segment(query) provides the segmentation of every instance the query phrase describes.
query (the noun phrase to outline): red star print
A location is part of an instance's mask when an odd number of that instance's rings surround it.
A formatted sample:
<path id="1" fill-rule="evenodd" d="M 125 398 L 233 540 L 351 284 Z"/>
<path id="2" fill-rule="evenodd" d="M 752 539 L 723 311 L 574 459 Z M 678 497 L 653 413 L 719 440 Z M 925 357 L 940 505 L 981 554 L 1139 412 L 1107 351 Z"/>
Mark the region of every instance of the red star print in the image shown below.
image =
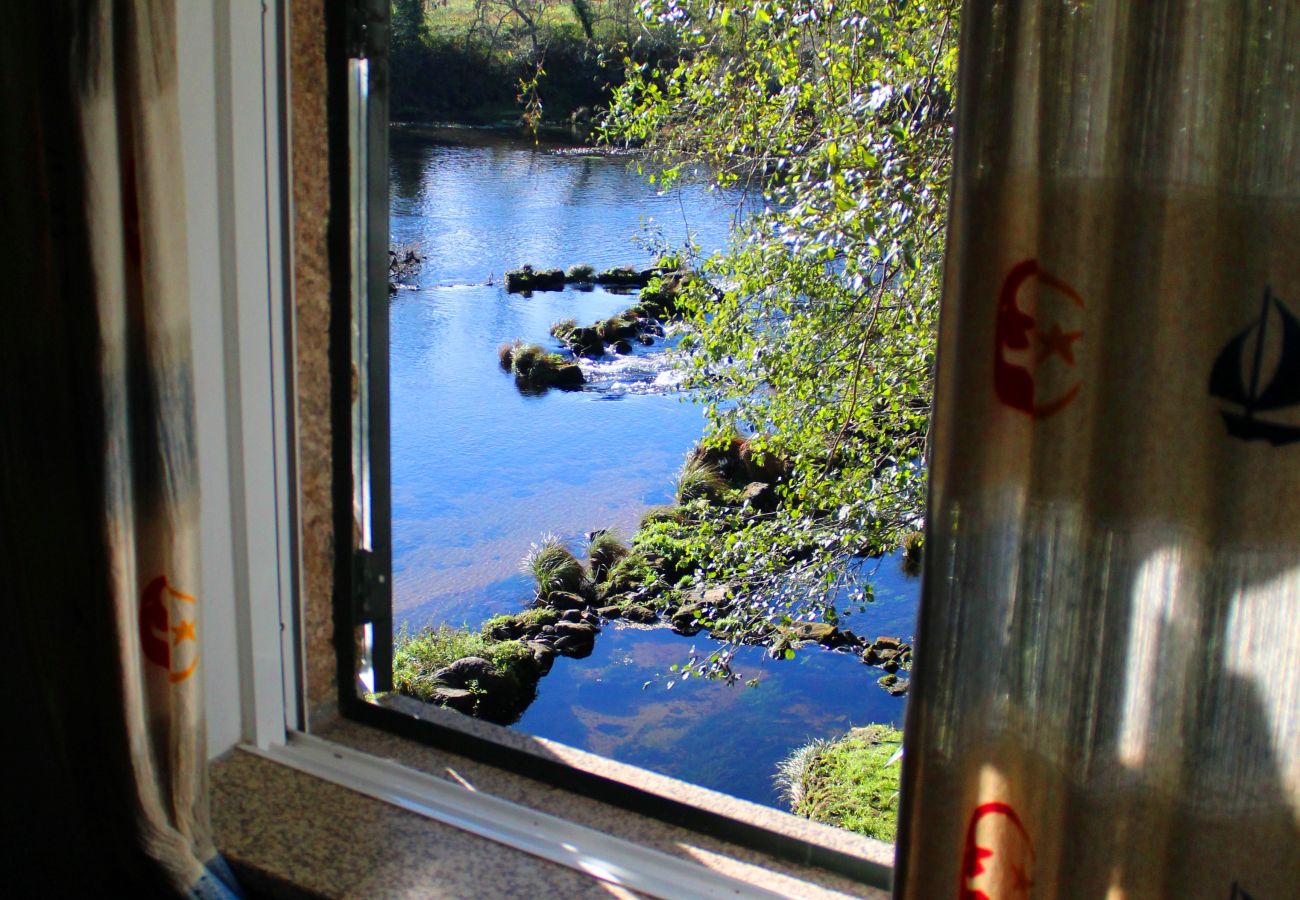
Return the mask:
<path id="1" fill-rule="evenodd" d="M 1067 364 L 1074 365 L 1075 361 L 1072 348 L 1072 344 L 1082 337 L 1083 331 L 1064 332 L 1058 323 L 1053 323 L 1049 331 L 1045 332 L 1038 332 L 1042 346 L 1037 355 L 1037 361 L 1041 363 L 1053 355 L 1060 355 Z"/>

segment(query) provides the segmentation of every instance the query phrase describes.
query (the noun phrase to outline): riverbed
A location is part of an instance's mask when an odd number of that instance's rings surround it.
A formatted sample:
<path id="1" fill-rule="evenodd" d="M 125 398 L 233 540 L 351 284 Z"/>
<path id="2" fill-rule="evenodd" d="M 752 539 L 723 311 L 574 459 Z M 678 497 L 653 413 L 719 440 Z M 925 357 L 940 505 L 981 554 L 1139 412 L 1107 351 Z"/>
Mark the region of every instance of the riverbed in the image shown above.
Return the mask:
<path id="1" fill-rule="evenodd" d="M 412 247 L 425 259 L 417 276 L 390 300 L 391 356 L 394 620 L 413 629 L 442 623 L 475 627 L 494 614 L 520 611 L 531 598 L 531 582 L 520 573 L 521 557 L 546 533 L 556 534 L 580 552 L 584 533 L 611 527 L 630 537 L 646 507 L 671 501 L 673 475 L 704 429 L 703 412 L 681 388 L 667 339 L 623 357 L 581 362 L 589 382 L 580 390 L 524 395 L 497 365 L 496 347 L 517 338 L 559 350 L 547 329 L 562 317 L 589 323 L 623 310 L 633 298 L 603 289 L 507 294 L 503 272 L 526 262 L 539 266 L 651 264 L 656 246 L 680 246 L 689 236 L 706 252 L 723 246 L 743 199 L 691 184 L 660 194 L 622 158 L 576 155 L 505 133 L 471 129 L 394 128 L 391 144 L 391 231 L 394 244 Z M 709 638 L 610 623 L 586 659 L 559 658 L 516 728 L 761 803 L 778 804 L 771 780 L 777 761 L 806 741 L 870 722 L 901 722 L 905 699 L 889 696 L 874 683 L 881 673 L 848 654 L 811 648 L 789 661 L 768 661 L 759 648 L 742 648 L 735 662 L 742 684 L 679 680 L 668 670 L 694 649 L 707 654 Z M 911 637 L 919 587 L 888 557 L 876 571 L 876 603 L 846 623 L 860 634 Z"/>

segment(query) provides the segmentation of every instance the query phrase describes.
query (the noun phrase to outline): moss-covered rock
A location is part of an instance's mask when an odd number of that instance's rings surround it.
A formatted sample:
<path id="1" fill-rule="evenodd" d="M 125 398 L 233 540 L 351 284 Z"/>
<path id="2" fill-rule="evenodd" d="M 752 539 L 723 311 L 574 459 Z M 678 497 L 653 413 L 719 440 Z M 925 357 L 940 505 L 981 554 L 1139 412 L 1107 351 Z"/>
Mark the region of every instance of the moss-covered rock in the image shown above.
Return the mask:
<path id="1" fill-rule="evenodd" d="M 595 277 L 595 270 L 591 265 L 585 264 L 574 264 L 569 267 L 565 273 L 566 280 L 571 283 L 588 283 L 594 281 Z"/>
<path id="2" fill-rule="evenodd" d="M 414 635 L 405 632 L 398 637 L 394 651 L 394 686 L 399 692 L 417 699 L 450 707 L 474 716 L 505 724 L 515 721 L 532 700 L 543 670 L 531 648 L 516 640 L 498 641 L 479 632 L 441 626 L 424 629 Z"/>
<path id="3" fill-rule="evenodd" d="M 507 292 L 516 293 L 528 292 L 538 290 L 562 290 L 566 282 L 565 273 L 559 269 L 535 269 L 532 265 L 526 264 L 517 269 L 507 270 L 505 274 L 505 285 Z"/>
<path id="4" fill-rule="evenodd" d="M 585 383 L 585 378 L 579 366 L 573 361 L 557 354 L 549 353 L 539 345 L 516 342 L 499 347 L 498 356 L 501 366 L 512 371 L 521 386 L 540 388 L 556 387 L 563 388 L 576 388 Z"/>

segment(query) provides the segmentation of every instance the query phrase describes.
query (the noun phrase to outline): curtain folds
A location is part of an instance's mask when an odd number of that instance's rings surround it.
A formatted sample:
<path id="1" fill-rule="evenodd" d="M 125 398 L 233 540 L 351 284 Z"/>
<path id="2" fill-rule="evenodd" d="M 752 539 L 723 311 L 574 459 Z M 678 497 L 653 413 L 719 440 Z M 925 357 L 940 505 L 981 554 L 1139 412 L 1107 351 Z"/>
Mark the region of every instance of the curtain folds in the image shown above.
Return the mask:
<path id="1" fill-rule="evenodd" d="M 909 722 L 897 895 L 909 898 L 1111 897 L 1266 898 L 1293 896 L 1300 879 L 1300 200 L 1300 5 L 1262 0 L 967 0 L 963 22 L 954 199 L 945 272 L 924 597 Z"/>
<path id="2" fill-rule="evenodd" d="M 198 494 L 174 0 L 62 2 L 14 5 L 0 39 L 4 153 L 0 237 L 8 260 L 0 397 L 3 431 L 0 494 L 11 524 L 4 536 L 2 562 L 14 608 L 16 656 L 11 674 L 19 680 L 19 767 L 9 775 L 21 813 L 18 855 L 27 870 L 11 886 L 140 896 L 194 892 L 207 896 L 229 895 L 229 881 L 204 867 L 216 857 L 208 830 L 198 558 Z"/>

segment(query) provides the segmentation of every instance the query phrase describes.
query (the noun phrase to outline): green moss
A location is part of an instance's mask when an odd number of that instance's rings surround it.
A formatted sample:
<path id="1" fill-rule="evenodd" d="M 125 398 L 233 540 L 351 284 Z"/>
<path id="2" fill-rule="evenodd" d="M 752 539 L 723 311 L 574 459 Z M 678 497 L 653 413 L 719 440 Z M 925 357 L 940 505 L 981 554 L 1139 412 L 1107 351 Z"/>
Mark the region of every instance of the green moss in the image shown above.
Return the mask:
<path id="1" fill-rule="evenodd" d="M 776 778 L 778 786 L 795 814 L 891 843 L 895 839 L 897 823 L 900 761 L 891 761 L 902 745 L 902 732 L 887 725 L 871 725 L 854 730 L 835 741 L 815 741 L 798 749 L 780 764 Z"/>
<path id="2" fill-rule="evenodd" d="M 559 612 L 553 609 L 545 607 L 540 607 L 515 614 L 502 614 L 493 617 L 484 622 L 480 630 L 482 635 L 490 641 L 492 631 L 500 627 L 525 629 L 552 624 L 559 620 Z"/>
<path id="3" fill-rule="evenodd" d="M 555 536 L 547 535 L 537 544 L 533 545 L 524 560 L 524 570 L 535 579 L 538 595 L 543 598 L 556 591 L 561 591 L 580 594 L 585 586 L 586 574 L 582 565 L 567 547 Z"/>

